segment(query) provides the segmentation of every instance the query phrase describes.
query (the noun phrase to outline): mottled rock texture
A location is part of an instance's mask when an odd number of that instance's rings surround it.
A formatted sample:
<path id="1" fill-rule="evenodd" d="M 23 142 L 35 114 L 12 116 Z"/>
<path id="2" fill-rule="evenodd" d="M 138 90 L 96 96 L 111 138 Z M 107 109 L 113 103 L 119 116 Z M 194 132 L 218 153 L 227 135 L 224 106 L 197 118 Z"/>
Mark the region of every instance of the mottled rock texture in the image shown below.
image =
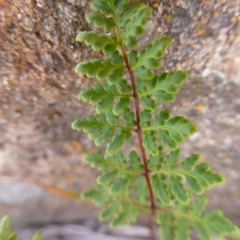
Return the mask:
<path id="1" fill-rule="evenodd" d="M 74 119 L 89 115 L 94 110 L 87 104 L 77 101 L 76 95 L 80 90 L 92 85 L 94 81 L 74 75 L 73 69 L 78 62 L 95 57 L 101 57 L 100 53 L 94 53 L 84 45 L 75 42 L 75 37 L 80 31 L 93 29 L 85 22 L 84 17 L 88 9 L 88 1 L 81 0 L 0 0 L 0 117 L 0 171 L 2 175 L 19 176 L 32 176 L 46 183 L 78 192 L 85 190 L 94 183 L 95 173 L 82 162 L 83 154 L 96 149 L 84 134 L 73 131 L 70 126 Z M 176 102 L 167 106 L 173 110 L 173 114 L 185 115 L 199 126 L 199 131 L 183 145 L 183 157 L 195 152 L 202 153 L 202 161 L 210 162 L 215 170 L 226 178 L 226 184 L 208 192 L 210 208 L 221 207 L 232 221 L 240 225 L 240 204 L 240 67 L 240 26 L 239 22 L 240 4 L 239 0 L 215 0 L 211 1 L 189 0 L 159 1 L 159 7 L 153 7 L 154 13 L 146 30 L 146 35 L 140 42 L 140 47 L 156 37 L 169 34 L 173 39 L 173 44 L 167 52 L 163 64 L 163 70 L 173 70 L 180 69 L 189 71 L 190 79 L 182 88 Z M 0 193 L 6 197 L 0 199 L 0 215 L 7 213 L 13 216 L 15 223 L 19 225 L 56 222 L 68 222 L 96 216 L 93 208 L 87 205 L 37 191 L 31 191 L 32 187 L 27 184 L 19 188 L 19 182 L 6 180 L 0 188 L 5 190 Z M 24 198 L 19 195 L 24 194 L 28 185 L 28 194 Z M 11 191 L 6 188 L 6 181 L 12 183 L 9 187 Z M 152 7 L 153 1 L 144 1 Z M 6 201 L 10 197 L 14 200 Z"/>

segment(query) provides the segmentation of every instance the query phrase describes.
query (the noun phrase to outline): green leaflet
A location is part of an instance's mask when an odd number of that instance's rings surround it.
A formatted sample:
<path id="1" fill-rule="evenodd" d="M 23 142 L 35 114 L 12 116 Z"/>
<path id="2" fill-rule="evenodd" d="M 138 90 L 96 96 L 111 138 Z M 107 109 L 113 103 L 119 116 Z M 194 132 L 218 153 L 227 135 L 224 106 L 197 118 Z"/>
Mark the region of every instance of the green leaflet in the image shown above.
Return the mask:
<path id="1" fill-rule="evenodd" d="M 137 64 L 139 60 L 138 56 L 138 52 L 134 50 L 132 50 L 128 55 L 128 60 L 131 67 L 133 67 Z M 138 80 L 137 82 L 139 82 Z"/>
<path id="2" fill-rule="evenodd" d="M 101 175 L 97 178 L 97 183 L 100 184 L 108 183 L 108 182 L 112 181 L 113 178 L 117 176 L 118 171 L 116 170 L 109 170 L 111 171 L 106 171 Z"/>
<path id="3" fill-rule="evenodd" d="M 109 156 L 113 156 L 117 151 L 117 150 L 123 146 L 125 140 L 127 140 L 131 137 L 131 133 L 125 131 L 121 131 L 121 133 L 113 138 L 111 142 L 107 145 L 107 149 L 106 151 Z"/>
<path id="4" fill-rule="evenodd" d="M 160 230 L 161 236 L 164 239 L 190 240 L 190 229 L 194 229 L 197 233 L 199 239 L 203 240 L 207 239 L 212 240 L 211 236 L 221 237 L 228 236 L 236 232 L 236 226 L 229 221 L 223 214 L 220 210 L 215 210 L 208 212 L 204 214 L 203 212 L 205 208 L 206 200 L 203 196 L 194 202 L 192 210 L 188 205 L 182 205 L 178 203 L 176 212 L 172 211 L 171 212 L 167 212 L 168 207 L 162 212 L 167 211 L 159 214 L 157 220 L 160 225 Z M 198 206 L 201 209 L 197 209 Z"/>
<path id="5" fill-rule="evenodd" d="M 195 167 L 200 157 L 200 155 L 196 154 L 194 154 L 184 160 L 181 164 L 180 167 L 181 170 L 186 171 L 191 171 L 192 168 Z"/>
<path id="6" fill-rule="evenodd" d="M 116 15 L 117 14 L 121 13 L 125 11 L 126 11 L 127 5 L 129 1 L 130 0 L 115 0 L 114 7 Z"/>
<path id="7" fill-rule="evenodd" d="M 153 112 L 157 110 L 157 105 L 153 99 L 151 99 L 151 97 L 147 95 L 142 97 L 141 97 L 140 101 L 144 108 L 148 110 L 151 110 Z"/>
<path id="8" fill-rule="evenodd" d="M 142 165 L 141 159 L 139 157 L 135 151 L 131 151 L 129 154 L 129 158 L 128 162 L 130 166 L 130 169 L 136 171 L 140 170 L 139 169 Z"/>
<path id="9" fill-rule="evenodd" d="M 174 176 L 172 175 L 170 179 L 170 184 L 172 193 L 173 193 L 175 197 L 176 195 L 177 200 L 181 202 L 182 203 L 188 203 L 189 201 L 189 195 L 187 191 L 185 190 L 184 186 L 181 182 L 182 178 L 178 176 Z"/>
<path id="10" fill-rule="evenodd" d="M 143 132 L 143 145 L 147 152 L 154 156 L 158 155 L 158 148 L 156 140 L 155 132 L 151 130 L 149 131 L 147 131 Z M 140 117 L 141 115 L 141 125 L 143 128 L 143 126 L 147 127 L 150 126 L 151 112 L 146 110 L 144 111 L 142 111 Z"/>
<path id="11" fill-rule="evenodd" d="M 134 3 L 127 8 L 122 14 L 122 15 L 119 16 L 120 27 L 126 27 L 127 23 L 131 21 L 131 19 L 133 16 L 138 10 L 140 8 L 146 6 L 142 3 L 137 2 L 139 3 Z"/>
<path id="12" fill-rule="evenodd" d="M 158 146 L 158 153 L 159 151 L 158 155 L 155 156 L 151 155 L 150 155 L 148 163 L 148 166 L 150 170 L 155 171 L 160 170 L 162 166 L 163 158 L 162 154 L 163 148 L 160 146 Z"/>
<path id="13" fill-rule="evenodd" d="M 100 184 L 104 182 L 108 181 L 110 174 L 112 178 L 112 180 L 118 178 L 118 174 L 123 174 L 132 176 L 136 176 L 140 174 L 142 171 L 142 164 L 140 159 L 135 151 L 130 152 L 128 157 L 129 159 L 127 162 L 122 152 L 118 151 L 115 155 L 111 156 L 106 155 L 106 156 L 101 152 L 99 151 L 98 153 L 94 154 L 86 154 L 84 157 L 85 162 L 91 165 L 91 167 L 96 168 L 97 168 L 104 173 L 97 179 Z"/>
<path id="14" fill-rule="evenodd" d="M 116 164 L 119 168 L 125 168 L 126 171 L 127 165 L 127 161 L 126 161 L 123 153 L 122 152 L 118 152 L 113 156 L 109 157 L 108 155 L 108 159 L 111 161 L 113 161 L 114 160 Z"/>
<path id="15" fill-rule="evenodd" d="M 132 48 L 136 46 L 138 43 L 137 39 L 133 37 L 130 37 L 126 39 L 124 43 L 125 43 L 125 44 L 128 48 Z"/>
<path id="16" fill-rule="evenodd" d="M 229 221 L 223 214 L 220 210 L 215 210 L 205 214 L 203 218 L 196 219 L 193 224 L 193 225 L 196 230 L 198 235 L 201 240 L 210 239 L 211 239 L 211 235 L 221 237 L 227 236 L 235 232 L 236 230 L 236 226 Z"/>
<path id="17" fill-rule="evenodd" d="M 175 202 L 176 206 L 176 210 L 179 211 L 176 215 L 179 218 L 183 217 L 184 215 L 184 214 L 183 215 L 182 217 L 182 214 L 181 213 L 186 213 L 192 212 L 190 211 L 192 210 L 190 206 L 191 206 L 192 202 L 191 201 L 189 205 L 188 203 L 188 205 L 179 201 L 177 201 Z M 192 195 L 190 191 L 188 191 L 189 197 L 192 198 L 193 194 Z M 187 218 L 190 216 L 186 216 L 188 217 L 184 216 L 186 217 L 186 221 L 190 220 Z M 180 215 L 179 213 L 179 212 L 180 212 Z"/>
<path id="18" fill-rule="evenodd" d="M 194 203 L 192 209 L 192 213 L 196 216 L 200 217 L 205 209 L 207 204 L 207 200 L 206 197 L 201 197 L 197 199 Z"/>
<path id="19" fill-rule="evenodd" d="M 129 106 L 130 102 L 130 101 L 129 97 L 120 97 L 118 102 L 115 105 L 113 109 L 113 113 L 118 116 L 120 114 L 124 112 L 125 108 L 127 108 Z"/>
<path id="20" fill-rule="evenodd" d="M 220 175 L 213 173 L 210 169 L 210 165 L 206 163 L 201 163 L 197 165 L 196 164 L 198 159 L 198 155 L 195 154 L 185 160 L 180 166 L 180 172 L 195 179 L 202 188 L 210 188 L 217 184 L 220 184 L 224 182 L 224 180 Z M 193 161 L 193 162 L 195 166 L 193 170 L 188 168 L 183 168 L 183 166 L 187 166 L 188 165 L 184 163 L 188 163 L 191 159 L 196 161 Z"/>
<path id="21" fill-rule="evenodd" d="M 90 201 L 94 203 L 98 206 L 101 206 L 105 204 L 109 201 L 109 198 L 108 191 L 104 189 L 105 188 L 100 185 L 97 185 L 97 187 L 89 190 L 82 193 L 82 197 L 85 199 Z"/>
<path id="22" fill-rule="evenodd" d="M 156 141 L 155 132 L 153 131 L 148 131 L 143 133 L 143 145 L 145 149 L 146 149 L 148 153 L 154 156 L 158 155 L 159 154 L 158 149 L 158 147 Z"/>
<path id="23" fill-rule="evenodd" d="M 129 163 L 126 159 L 123 153 L 123 152 L 120 151 L 115 154 L 115 155 L 110 157 L 109 155 L 108 158 L 111 159 L 113 160 L 111 161 L 115 161 L 117 166 L 120 168 L 125 169 L 123 172 L 124 173 L 119 176 L 121 177 L 125 177 L 129 175 L 133 177 L 134 175 L 134 177 L 138 174 L 140 173 L 138 172 L 131 171 L 129 164 Z"/>
<path id="24" fill-rule="evenodd" d="M 76 40 L 77 41 L 81 42 L 84 41 L 87 46 L 92 46 L 92 48 L 94 51 L 98 51 L 102 50 L 105 55 L 114 53 L 116 50 L 118 44 L 115 36 L 100 35 L 94 32 L 85 32 L 85 31 L 78 34 Z"/>
<path id="25" fill-rule="evenodd" d="M 136 38 L 135 37 L 143 34 L 144 32 L 144 27 L 147 23 L 148 19 L 151 15 L 152 9 L 149 7 L 145 5 L 140 4 L 133 5 L 133 7 L 128 9 L 128 11 L 124 14 L 122 18 L 120 18 L 120 26 L 126 26 L 126 30 L 121 33 L 123 41 L 126 46 L 130 48 L 136 46 L 137 42 Z"/>
<path id="26" fill-rule="evenodd" d="M 126 31 L 123 36 L 123 41 L 124 41 L 128 38 L 134 36 L 138 36 L 144 33 L 144 27 L 147 23 L 148 22 L 148 18 L 151 16 L 152 10 L 151 8 L 145 5 L 144 5 L 140 7 L 139 7 L 135 13 L 131 16 L 131 20 L 127 23 L 126 27 Z"/>
<path id="27" fill-rule="evenodd" d="M 219 175 L 212 172 L 211 173 L 210 166 L 210 165 L 206 163 L 202 163 L 196 166 L 191 174 L 198 182 L 202 187 L 207 188 L 207 189 L 212 187 L 217 184 L 221 184 L 224 183 L 224 179 Z"/>
<path id="28" fill-rule="evenodd" d="M 149 79 L 152 79 L 148 81 L 147 82 L 140 79 L 145 79 L 145 78 L 140 75 L 141 73 L 137 75 L 139 75 L 138 86 L 138 90 L 140 97 L 141 98 L 145 96 L 149 96 L 153 97 L 157 100 L 166 103 L 175 101 L 175 97 L 176 95 L 179 91 L 179 87 L 187 80 L 188 76 L 189 75 L 185 72 L 179 71 L 176 72 L 164 73 L 162 75 L 151 78 L 149 74 Z"/>
<path id="29" fill-rule="evenodd" d="M 211 238 L 208 228 L 204 223 L 202 220 L 195 220 L 194 225 L 194 227 L 197 232 L 199 239 L 204 240 L 211 240 Z"/>
<path id="30" fill-rule="evenodd" d="M 163 57 L 164 55 L 164 50 L 168 47 L 171 42 L 171 38 L 167 37 L 163 37 L 153 42 L 155 43 L 151 44 L 145 49 L 139 53 L 139 56 L 136 51 L 132 51 L 130 54 L 129 58 L 131 59 L 131 64 L 132 68 L 136 70 L 136 72 L 138 72 L 136 69 L 141 66 L 145 68 L 152 69 L 157 69 L 161 66 L 160 65 L 159 59 Z M 142 75 L 138 76 L 141 77 L 141 76 Z"/>
<path id="31" fill-rule="evenodd" d="M 97 167 L 102 173 L 97 179 L 99 187 L 103 186 L 106 190 L 109 189 L 108 195 L 112 197 L 116 195 L 119 200 L 121 196 L 128 196 L 130 192 L 133 187 L 137 189 L 141 186 L 137 184 L 142 181 L 136 181 L 136 177 L 142 172 L 142 164 L 136 152 L 133 151 L 129 153 L 129 159 L 130 160 L 126 161 L 123 153 L 119 152 L 115 154 L 115 155 L 111 157 L 102 155 L 104 154 L 100 152 L 96 154 L 87 154 L 85 157 L 85 161 L 93 167 Z M 98 204 L 102 204 L 102 202 L 98 203 L 97 199 L 101 197 L 100 194 L 101 190 L 93 189 L 83 195 L 86 198 Z M 141 194 L 140 199 L 146 203 L 146 197 L 148 192 L 147 188 L 140 189 L 146 194 Z M 146 186 L 145 180 L 142 186 Z M 106 210 L 107 212 L 110 210 Z"/>
<path id="32" fill-rule="evenodd" d="M 197 180 L 197 179 L 191 176 L 185 176 L 186 180 L 187 183 L 189 187 L 193 192 L 197 194 L 201 194 L 203 193 L 203 189 Z"/>
<path id="33" fill-rule="evenodd" d="M 210 233 L 215 236 L 221 236 L 221 237 L 229 235 L 234 232 L 235 232 L 236 228 L 236 226 L 229 221 L 223 214 L 221 210 L 216 210 L 209 212 L 204 215 L 204 220 L 207 222 L 205 223 L 208 228 Z"/>
<path id="34" fill-rule="evenodd" d="M 125 203 L 120 201 L 116 199 L 114 199 L 113 202 L 109 203 L 108 206 L 104 209 L 100 215 L 100 220 L 104 221 L 105 220 L 111 220 L 110 225 L 111 228 L 114 228 L 119 227 L 124 225 L 128 225 L 131 223 L 135 222 L 139 213 L 139 211 L 134 205 L 134 204 L 129 203 Z"/>
<path id="35" fill-rule="evenodd" d="M 157 220 L 160 225 L 160 232 L 161 238 L 162 240 L 166 240 L 175 239 L 174 220 L 174 216 L 169 213 L 170 214 L 164 213 L 162 213 L 157 216 Z"/>
<path id="36" fill-rule="evenodd" d="M 173 170 L 175 169 L 177 164 L 179 160 L 180 154 L 180 150 L 178 149 L 174 151 L 169 152 L 171 153 L 167 155 L 165 159 L 165 166 L 167 170 Z"/>
<path id="37" fill-rule="evenodd" d="M 111 188 L 109 190 L 111 194 L 118 194 L 124 196 L 129 194 L 129 187 L 131 179 L 130 177 L 126 178 L 120 178 L 116 183 L 112 184 Z"/>
<path id="38" fill-rule="evenodd" d="M 89 164 L 90 164 L 92 168 L 108 167 L 108 162 L 105 158 L 104 154 L 100 151 L 98 153 L 94 154 L 86 154 L 84 157 L 84 161 Z"/>
<path id="39" fill-rule="evenodd" d="M 134 126 L 134 119 L 132 119 L 134 116 L 129 109 L 125 109 L 126 114 L 129 116 L 128 119 L 124 118 L 125 123 L 128 127 L 123 126 L 118 123 L 118 118 L 113 114 L 111 110 L 109 110 L 104 114 L 99 114 L 95 116 L 89 116 L 88 118 L 77 120 L 72 123 L 72 128 L 79 131 L 82 130 L 87 133 L 90 140 L 95 139 L 96 146 L 99 146 L 106 142 L 108 138 L 112 138 L 112 141 L 108 144 L 107 148 L 107 152 L 110 156 L 114 154 L 123 144 L 125 140 L 131 139 L 131 131 Z M 118 129 L 118 135 L 114 136 L 115 129 Z"/>
<path id="40" fill-rule="evenodd" d="M 155 174 L 156 175 L 153 175 L 151 179 L 153 188 L 155 193 L 163 205 L 165 205 L 170 206 L 171 202 L 169 191 L 168 192 L 167 186 L 163 181 L 162 183 L 161 177 L 159 175 Z"/>
<path id="41" fill-rule="evenodd" d="M 121 209 L 121 202 L 116 200 L 117 201 L 114 201 L 108 204 L 108 205 L 100 214 L 99 218 L 101 221 L 105 221 L 110 219 L 116 217 L 118 213 L 117 210 Z"/>
<path id="42" fill-rule="evenodd" d="M 145 110 L 141 112 L 140 117 L 140 123 L 143 128 L 145 127 L 146 128 L 151 126 L 151 121 L 150 123 L 151 119 L 151 112 L 146 110 Z"/>
<path id="43" fill-rule="evenodd" d="M 136 76 L 144 80 L 151 80 L 154 76 L 154 75 L 151 70 L 147 69 L 142 66 L 139 66 L 139 67 L 135 69 L 134 74 L 135 72 Z"/>
<path id="44" fill-rule="evenodd" d="M 190 230 L 188 226 L 188 221 L 187 223 L 186 219 L 182 218 L 179 218 L 175 220 L 176 230 L 175 229 L 176 233 L 177 240 L 190 240 Z"/>
<path id="45" fill-rule="evenodd" d="M 14 233 L 13 226 L 12 228 L 12 223 L 9 216 L 6 216 L 1 220 L 0 225 L 0 240 L 17 240 L 17 238 Z"/>
<path id="46" fill-rule="evenodd" d="M 125 174 L 125 178 L 121 178 L 116 181 L 114 181 L 111 185 L 109 189 L 109 193 L 111 197 L 111 201 L 107 203 L 107 207 L 104 209 L 100 215 L 100 220 L 111 220 L 110 225 L 113 228 L 124 225 L 129 224 L 136 221 L 139 211 L 135 206 L 135 205 L 130 202 L 122 202 L 120 196 L 127 196 L 129 193 L 131 184 L 134 182 L 132 177 L 126 177 L 126 175 Z M 124 156 L 120 156 L 121 158 Z"/>
<path id="47" fill-rule="evenodd" d="M 224 180 L 220 175 L 213 173 L 210 169 L 210 165 L 205 163 L 201 163 L 195 167 L 193 171 L 179 171 L 184 175 L 186 176 L 186 179 L 189 186 L 191 190 L 198 194 L 201 194 L 203 189 L 208 189 L 218 184 L 222 184 L 224 181 Z M 208 168 L 204 168 L 204 170 L 203 171 L 202 166 L 208 166 Z M 200 175 L 199 173 L 199 169 L 202 169 L 202 173 Z M 194 181 L 193 180 L 195 181 L 191 184 L 190 181 Z M 201 188 L 200 189 L 200 190 L 197 189 Z M 191 180 L 188 179 L 190 178 Z"/>
<path id="48" fill-rule="evenodd" d="M 108 195 L 112 197 L 117 194 L 118 198 L 121 196 L 128 196 L 131 189 L 135 181 L 136 176 L 142 172 L 138 168 L 132 169 L 130 159 L 129 161 L 125 161 L 123 153 L 119 152 L 114 155 L 113 157 L 105 156 L 100 152 L 96 154 L 89 154 L 85 156 L 85 161 L 93 167 L 98 167 L 102 173 L 97 179 L 99 187 L 103 186 L 108 192 L 107 196 Z M 100 192 L 93 189 L 83 195 L 86 198 L 94 202 L 99 205 L 103 204 L 100 199 L 100 204 L 97 199 L 102 197 L 100 195 L 101 189 Z M 135 162 L 138 158 L 135 152 L 130 152 L 129 157 L 133 162 L 133 157 Z M 139 165 L 140 166 L 141 162 Z"/>
<path id="49" fill-rule="evenodd" d="M 170 112 L 167 110 L 160 112 L 154 119 L 154 125 L 150 127 L 150 123 L 149 125 L 148 123 L 149 127 L 145 124 L 150 122 L 151 116 L 151 112 L 147 110 L 145 110 L 141 113 L 141 117 L 143 115 L 149 116 L 147 120 L 143 122 L 141 122 L 141 125 L 143 129 L 143 135 L 147 135 L 147 136 L 151 135 L 152 142 L 153 140 L 156 145 L 155 136 L 155 131 L 159 131 L 158 132 L 159 137 L 163 144 L 173 150 L 177 148 L 180 143 L 181 143 L 196 131 L 196 127 L 183 117 L 178 116 L 173 118 L 170 118 Z M 154 152 L 152 149 L 151 152 L 147 148 L 146 150 L 153 155 L 157 155 L 156 146 L 155 144 L 154 147 Z"/>
<path id="50" fill-rule="evenodd" d="M 32 240 L 42 240 L 43 236 L 44 235 L 40 232 L 37 232 L 32 238 Z"/>
<path id="51" fill-rule="evenodd" d="M 112 9 L 110 8 L 109 1 L 107 0 L 92 0 L 91 7 L 94 11 L 99 12 L 102 14 L 110 14 L 111 16 L 112 12 Z"/>
<path id="52" fill-rule="evenodd" d="M 136 182 L 135 184 L 136 192 L 136 198 L 135 200 L 140 203 L 146 205 L 150 204 L 149 203 L 149 199 L 148 195 L 149 195 L 146 181 L 145 181 L 144 177 L 139 177 Z"/>
<path id="53" fill-rule="evenodd" d="M 159 121 L 160 123 L 163 119 L 164 120 L 164 124 L 159 126 L 159 125 L 155 127 L 155 126 L 152 128 L 158 130 L 159 138 L 161 139 L 162 143 L 166 145 L 168 147 L 173 150 L 177 148 L 179 144 L 183 142 L 183 141 L 194 133 L 196 132 L 196 127 L 189 121 L 183 117 L 179 116 L 172 118 L 170 118 L 165 121 L 165 118 L 167 114 L 167 110 L 165 111 L 160 112 L 160 114 L 155 117 L 155 124 Z"/>
<path id="54" fill-rule="evenodd" d="M 92 12 L 87 15 L 86 19 L 88 23 L 92 23 L 93 24 L 95 28 L 103 27 L 103 28 L 105 32 L 109 32 L 111 29 L 115 27 L 115 25 L 112 17 L 108 17 L 108 18 L 103 15 L 104 14 L 96 13 Z"/>
<path id="55" fill-rule="evenodd" d="M 129 203 L 123 203 L 119 209 L 116 215 L 114 215 L 110 223 L 110 227 L 113 228 L 119 227 L 124 225 L 128 225 L 132 223 L 136 222 L 139 211 L 133 204 Z"/>
<path id="56" fill-rule="evenodd" d="M 76 74 L 85 75 L 90 78 L 96 77 L 99 80 L 108 79 L 109 84 L 115 84 L 123 78 L 124 68 L 123 64 L 123 60 L 122 58 L 117 51 L 113 53 L 110 56 L 111 59 L 108 59 L 101 61 L 97 59 L 92 60 L 88 62 L 84 62 L 77 65 L 75 69 Z"/>
<path id="57" fill-rule="evenodd" d="M 172 186 L 171 190 L 174 195 L 180 202 L 185 203 L 189 202 L 188 194 L 185 186 L 181 182 L 183 177 L 184 177 L 189 188 L 193 192 L 197 194 L 202 194 L 206 188 L 208 189 L 218 184 L 221 184 L 224 180 L 220 175 L 213 173 L 210 169 L 210 165 L 205 163 L 198 164 L 199 155 L 195 154 L 187 158 L 181 163 L 179 167 L 178 166 L 179 159 L 180 153 L 179 149 L 171 152 L 166 156 L 164 160 L 159 161 L 160 166 L 155 169 L 153 164 L 153 169 L 160 174 L 166 174 L 171 176 Z M 204 201 L 199 203 L 193 209 L 202 209 L 201 205 L 205 206 Z M 155 161 L 157 162 L 158 155 Z M 200 210 L 199 214 L 202 212 Z"/>
<path id="58" fill-rule="evenodd" d="M 80 92 L 78 96 L 78 99 L 86 102 L 88 101 L 94 106 L 96 106 L 96 112 L 99 113 L 104 112 L 112 107 L 114 99 L 118 97 L 118 101 L 115 105 L 114 103 L 113 113 L 118 116 L 119 114 L 124 112 L 125 109 L 129 106 L 131 94 L 131 89 L 129 85 L 127 84 L 126 80 L 122 79 L 116 86 L 111 86 L 107 81 L 103 84 L 105 85 L 97 84 L 94 87 L 88 88 Z"/>
<path id="59" fill-rule="evenodd" d="M 208 212 L 204 214 L 203 211 L 205 210 L 206 204 L 206 199 L 205 197 L 201 197 L 195 201 L 192 208 L 188 210 L 187 209 L 183 209 L 175 215 L 177 215 L 178 216 L 176 220 L 177 221 L 176 225 L 180 228 L 180 225 L 181 227 L 182 228 L 178 231 L 183 230 L 183 225 L 182 227 L 180 223 L 187 223 L 188 227 L 193 227 L 196 231 L 198 235 L 199 239 L 203 240 L 208 239 L 212 239 L 211 236 L 215 236 L 220 237 L 228 236 L 230 235 L 236 231 L 236 226 L 229 221 L 223 214 L 220 210 L 215 210 Z M 186 217 L 185 219 L 183 218 Z"/>

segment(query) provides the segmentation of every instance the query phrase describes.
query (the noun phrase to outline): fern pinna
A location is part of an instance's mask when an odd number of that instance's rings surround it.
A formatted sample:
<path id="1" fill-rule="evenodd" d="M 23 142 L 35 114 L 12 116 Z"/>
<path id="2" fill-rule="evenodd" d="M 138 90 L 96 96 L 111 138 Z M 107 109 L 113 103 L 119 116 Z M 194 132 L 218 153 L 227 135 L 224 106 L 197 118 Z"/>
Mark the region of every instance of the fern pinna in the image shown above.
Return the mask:
<path id="1" fill-rule="evenodd" d="M 153 70 L 161 68 L 160 60 L 172 40 L 168 37 L 162 37 L 151 44 L 141 51 L 136 51 L 134 47 L 138 45 L 138 37 L 144 33 L 144 28 L 147 23 L 152 11 L 150 7 L 140 3 L 129 4 L 129 0 L 93 0 L 91 4 L 92 12 L 87 15 L 87 22 L 91 24 L 96 28 L 103 28 L 104 34 L 92 31 L 79 33 L 76 40 L 84 43 L 95 51 L 101 51 L 104 55 L 102 60 L 96 59 L 78 64 L 75 70 L 77 74 L 84 75 L 90 78 L 96 78 L 99 82 L 94 86 L 80 92 L 78 98 L 96 107 L 96 114 L 73 122 L 72 127 L 77 130 L 83 130 L 98 147 L 107 142 L 106 153 L 89 154 L 85 156 L 85 161 L 94 168 L 98 168 L 101 174 L 97 179 L 97 187 L 83 193 L 83 197 L 94 202 L 103 208 L 99 219 L 110 221 L 110 227 L 117 227 L 135 222 L 140 214 L 149 214 L 152 228 L 158 223 L 162 240 L 187 240 L 191 238 L 191 230 L 195 231 L 201 240 L 212 239 L 212 236 L 225 236 L 235 231 L 235 227 L 223 214 L 220 210 L 205 212 L 207 200 L 203 195 L 205 190 L 224 182 L 223 177 L 211 171 L 209 163 L 199 163 L 199 155 L 195 154 L 181 161 L 179 145 L 196 132 L 196 127 L 188 120 L 181 116 L 171 117 L 169 110 L 158 111 L 158 102 L 166 103 L 173 102 L 180 86 L 187 80 L 188 74 L 182 71 L 170 72 L 156 76 Z M 134 135 L 138 139 L 138 151 L 133 150 L 126 157 L 121 150 L 125 142 L 130 140 Z M 151 230 L 151 239 L 156 239 L 153 229 Z"/>

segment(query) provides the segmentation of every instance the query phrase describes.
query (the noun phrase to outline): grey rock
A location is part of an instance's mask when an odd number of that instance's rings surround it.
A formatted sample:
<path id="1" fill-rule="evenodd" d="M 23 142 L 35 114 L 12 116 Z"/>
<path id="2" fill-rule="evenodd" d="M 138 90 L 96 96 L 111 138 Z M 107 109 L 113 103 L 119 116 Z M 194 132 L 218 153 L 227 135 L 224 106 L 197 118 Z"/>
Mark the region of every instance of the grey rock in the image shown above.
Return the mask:
<path id="1" fill-rule="evenodd" d="M 43 194 L 43 190 L 40 189 L 35 187 L 35 186 L 29 184 L 18 182 L 1 182 L 0 185 L 0 203 L 2 203 L 12 205 L 20 205 L 27 201 L 28 200 L 41 197 Z"/>

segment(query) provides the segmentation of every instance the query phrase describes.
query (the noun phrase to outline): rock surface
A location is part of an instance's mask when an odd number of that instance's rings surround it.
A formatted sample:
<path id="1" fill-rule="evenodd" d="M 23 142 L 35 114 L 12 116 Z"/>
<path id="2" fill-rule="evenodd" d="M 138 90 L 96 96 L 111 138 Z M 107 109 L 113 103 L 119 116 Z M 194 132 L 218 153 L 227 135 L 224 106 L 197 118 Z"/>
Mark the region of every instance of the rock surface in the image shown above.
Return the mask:
<path id="1" fill-rule="evenodd" d="M 75 76 L 73 69 L 78 62 L 101 56 L 82 44 L 76 43 L 75 38 L 78 32 L 92 29 L 83 18 L 88 10 L 88 1 L 62 0 L 0 0 L 0 107 L 0 171 L 2 175 L 25 177 L 31 176 L 46 183 L 74 191 L 81 192 L 94 184 L 95 173 L 83 164 L 82 155 L 96 149 L 84 134 L 73 131 L 70 126 L 74 119 L 89 115 L 94 110 L 87 104 L 77 101 L 76 95 L 80 90 L 92 85 L 95 81 Z M 240 18 L 240 4 L 238 0 L 215 0 L 211 1 L 189 0 L 178 0 L 174 1 L 162 0 L 158 7 L 151 1 L 144 1 L 154 8 L 154 13 L 146 32 L 146 36 L 141 41 L 142 46 L 160 35 L 170 35 L 173 39 L 173 44 L 167 52 L 163 62 L 163 69 L 168 71 L 179 69 L 190 71 L 190 80 L 182 87 L 176 103 L 164 106 L 172 109 L 174 115 L 179 114 L 190 118 L 198 127 L 198 132 L 182 146 L 182 156 L 197 152 L 202 155 L 202 161 L 210 162 L 214 169 L 226 178 L 226 184 L 215 188 L 208 192 L 210 208 L 222 208 L 230 219 L 240 226 L 240 205 L 240 74 Z M 0 182 L 0 216 L 7 213 L 12 216 L 16 225 L 45 224 L 56 222 L 70 222 L 96 216 L 96 211 L 91 206 L 47 194 L 27 183 L 19 183 L 13 180 L 7 180 Z"/>

